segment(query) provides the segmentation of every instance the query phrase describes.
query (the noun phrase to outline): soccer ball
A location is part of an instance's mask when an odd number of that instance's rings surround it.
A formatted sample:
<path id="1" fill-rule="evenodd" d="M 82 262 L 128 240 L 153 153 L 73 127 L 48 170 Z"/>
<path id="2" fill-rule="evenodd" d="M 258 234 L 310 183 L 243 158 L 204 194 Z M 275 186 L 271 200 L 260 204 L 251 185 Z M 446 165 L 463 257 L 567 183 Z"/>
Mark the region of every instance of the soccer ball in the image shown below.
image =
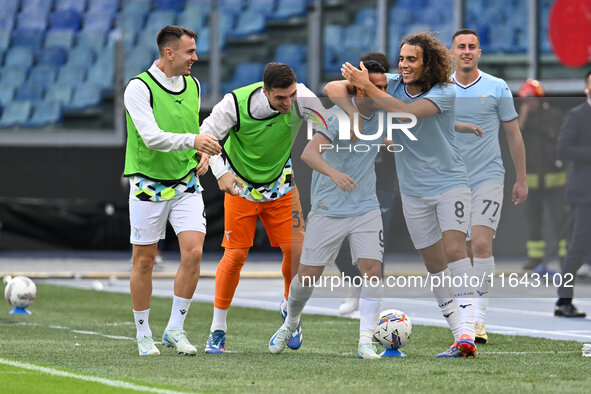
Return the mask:
<path id="1" fill-rule="evenodd" d="M 23 276 L 17 276 L 8 281 L 4 293 L 8 303 L 16 308 L 25 308 L 32 304 L 36 297 L 37 290 L 33 281 L 27 277 Z"/>
<path id="2" fill-rule="evenodd" d="M 405 313 L 399 310 L 393 309 L 388 309 L 381 312 L 374 335 L 374 338 L 386 349 L 396 350 L 406 345 L 411 337 L 412 329 L 412 325 L 411 321 Z"/>

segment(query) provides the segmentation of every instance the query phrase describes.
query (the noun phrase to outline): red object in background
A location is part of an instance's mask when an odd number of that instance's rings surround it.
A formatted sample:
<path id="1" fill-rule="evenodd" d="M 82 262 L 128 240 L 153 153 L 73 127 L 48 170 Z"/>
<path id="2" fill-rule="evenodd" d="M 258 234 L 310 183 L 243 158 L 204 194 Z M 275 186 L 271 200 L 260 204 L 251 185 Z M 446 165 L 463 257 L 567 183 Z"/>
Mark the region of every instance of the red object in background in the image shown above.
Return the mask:
<path id="1" fill-rule="evenodd" d="M 561 62 L 568 67 L 581 67 L 587 64 L 591 59 L 591 0 L 556 0 L 553 6 L 550 14 L 549 29 L 549 34 L 554 52 Z"/>

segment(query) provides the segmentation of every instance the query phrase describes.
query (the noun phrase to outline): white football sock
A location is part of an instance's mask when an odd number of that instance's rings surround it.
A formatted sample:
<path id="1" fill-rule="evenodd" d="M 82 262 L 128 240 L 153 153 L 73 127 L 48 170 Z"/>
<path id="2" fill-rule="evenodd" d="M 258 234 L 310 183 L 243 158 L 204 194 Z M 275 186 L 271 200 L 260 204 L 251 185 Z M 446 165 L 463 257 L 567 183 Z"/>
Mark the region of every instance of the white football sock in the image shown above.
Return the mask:
<path id="1" fill-rule="evenodd" d="M 376 327 L 380 312 L 382 297 L 382 282 L 380 281 L 378 287 L 373 287 L 369 285 L 368 281 L 364 281 L 364 284 L 361 290 L 359 302 L 360 318 L 360 336 L 359 343 L 371 343 Z"/>
<path id="2" fill-rule="evenodd" d="M 432 278 L 433 293 L 443 316 L 446 320 L 453 334 L 455 341 L 460 340 L 462 328 L 461 326 L 460 315 L 456 301 L 455 302 L 454 292 L 450 282 L 451 276 L 449 270 L 447 269 L 438 273 L 434 273 L 429 274 Z"/>
<path id="3" fill-rule="evenodd" d="M 136 329 L 137 335 L 136 333 L 137 340 L 144 336 L 152 336 L 151 330 L 149 326 L 149 315 L 150 309 L 141 311 L 137 311 L 133 310 L 135 323 L 136 325 Z"/>
<path id="4" fill-rule="evenodd" d="M 495 264 L 494 257 L 484 258 L 480 258 L 474 257 L 474 263 L 473 270 L 479 281 L 479 285 L 476 289 L 475 300 L 475 321 L 484 324 L 485 322 L 486 312 L 488 304 L 491 279 L 491 274 L 495 275 Z"/>
<path id="5" fill-rule="evenodd" d="M 183 329 L 184 323 L 186 317 L 191 303 L 191 299 L 182 298 L 175 295 L 173 297 L 173 301 L 171 310 L 171 314 L 167 325 L 166 330 Z"/>
<path id="6" fill-rule="evenodd" d="M 288 313 L 285 323 L 291 330 L 295 330 L 299 323 L 301 314 L 314 289 L 314 286 L 302 286 L 298 275 L 297 274 L 293 277 L 290 286 L 287 311 Z"/>
<path id="7" fill-rule="evenodd" d="M 473 275 L 473 271 L 470 259 L 467 257 L 448 264 L 448 268 L 452 276 L 454 287 L 454 293 L 460 316 L 461 325 L 462 327 L 461 334 L 466 334 L 473 338 L 474 338 L 474 334 L 475 302 L 474 297 L 475 289 L 470 284 L 470 280 Z"/>
<path id="8" fill-rule="evenodd" d="M 221 330 L 225 332 L 227 331 L 227 317 L 228 309 L 225 310 L 214 307 L 212 323 L 210 329 L 211 333 L 217 330 Z"/>

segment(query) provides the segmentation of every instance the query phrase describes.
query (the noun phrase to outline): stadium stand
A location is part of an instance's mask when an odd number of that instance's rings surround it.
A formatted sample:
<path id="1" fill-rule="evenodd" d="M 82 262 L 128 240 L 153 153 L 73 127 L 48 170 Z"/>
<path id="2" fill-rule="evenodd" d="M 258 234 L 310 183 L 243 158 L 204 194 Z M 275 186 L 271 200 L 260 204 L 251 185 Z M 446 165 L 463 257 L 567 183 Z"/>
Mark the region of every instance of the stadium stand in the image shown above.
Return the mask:
<path id="1" fill-rule="evenodd" d="M 200 60 L 193 68 L 202 82 L 202 94 L 223 94 L 236 87 L 261 79 L 261 65 L 272 60 L 288 63 L 295 69 L 300 81 L 307 82 L 307 34 L 305 17 L 312 0 L 216 0 L 219 11 L 220 48 L 223 52 L 221 70 L 221 92 L 210 92 L 209 61 L 213 0 L 2 0 L 0 11 L 0 68 L 2 75 L 4 110 L 18 94 L 10 90 L 32 80 L 41 84 L 48 97 L 54 98 L 66 106 L 63 118 L 76 111 L 112 102 L 115 77 L 114 39 L 121 33 L 125 47 L 124 83 L 148 67 L 157 55 L 154 36 L 163 25 L 177 23 L 198 32 L 197 51 Z M 376 49 L 377 15 L 376 2 L 348 2 L 341 0 L 325 0 L 322 65 L 325 80 L 338 74 L 342 62 L 356 58 L 364 52 Z M 489 54 L 525 54 L 528 46 L 526 1 L 516 0 L 471 0 L 464 3 L 466 26 L 480 32 L 482 49 Z M 453 30 L 452 20 L 449 16 L 454 0 L 391 0 L 388 12 L 388 58 L 394 58 L 403 34 L 425 29 L 434 31 L 448 44 Z M 550 54 L 552 50 L 548 36 L 548 19 L 553 0 L 540 0 L 540 49 L 543 54 Z M 91 84 L 101 96 L 97 104 L 95 92 L 87 99 L 79 92 L 81 84 Z M 76 96 L 92 103 L 87 106 L 72 102 Z M 63 95 L 53 86 L 53 82 L 63 87 Z M 47 71 L 47 78 L 41 78 L 41 70 Z M 50 119 L 39 114 L 37 120 Z M 29 115 L 39 113 L 34 109 Z"/>

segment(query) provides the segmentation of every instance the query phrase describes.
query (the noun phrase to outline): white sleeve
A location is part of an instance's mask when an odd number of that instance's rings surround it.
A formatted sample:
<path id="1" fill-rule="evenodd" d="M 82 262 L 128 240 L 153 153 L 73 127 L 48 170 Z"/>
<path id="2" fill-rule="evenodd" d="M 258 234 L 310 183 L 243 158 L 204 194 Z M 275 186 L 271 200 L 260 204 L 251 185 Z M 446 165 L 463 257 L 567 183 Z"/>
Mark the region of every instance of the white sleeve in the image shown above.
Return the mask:
<path id="1" fill-rule="evenodd" d="M 303 115 L 304 120 L 308 119 L 310 111 L 304 109 L 303 107 L 308 107 L 312 109 L 321 114 L 325 113 L 326 109 L 323 105 L 318 97 L 307 87 L 303 83 L 298 83 L 298 92 L 297 90 L 298 98 L 297 102 L 299 113 Z M 320 129 L 316 123 L 317 122 L 313 122 L 312 125 L 314 132 L 320 131 Z"/>
<path id="2" fill-rule="evenodd" d="M 124 92 L 124 105 L 141 137 L 147 147 L 153 150 L 161 151 L 165 152 L 177 150 L 185 150 L 194 148 L 195 135 L 190 133 L 184 134 L 180 134 L 162 131 L 158 126 L 154 116 L 150 101 L 150 90 L 144 82 L 138 79 L 130 81 Z"/>
<path id="3" fill-rule="evenodd" d="M 231 129 L 237 124 L 237 105 L 232 93 L 227 93 L 219 103 L 214 106 L 210 115 L 205 119 L 200 127 L 200 134 L 208 134 L 213 136 L 220 140 L 226 137 Z"/>
<path id="4" fill-rule="evenodd" d="M 209 164 L 212 172 L 214 176 L 218 179 L 223 175 L 229 171 L 226 165 L 224 160 L 221 156 L 221 154 L 219 154 L 214 156 L 210 156 L 210 160 Z"/>
<path id="5" fill-rule="evenodd" d="M 197 83 L 199 95 L 198 98 L 198 108 L 202 109 L 201 108 L 201 101 L 202 95 L 201 86 L 199 80 L 197 78 L 193 77 L 196 83 Z"/>

